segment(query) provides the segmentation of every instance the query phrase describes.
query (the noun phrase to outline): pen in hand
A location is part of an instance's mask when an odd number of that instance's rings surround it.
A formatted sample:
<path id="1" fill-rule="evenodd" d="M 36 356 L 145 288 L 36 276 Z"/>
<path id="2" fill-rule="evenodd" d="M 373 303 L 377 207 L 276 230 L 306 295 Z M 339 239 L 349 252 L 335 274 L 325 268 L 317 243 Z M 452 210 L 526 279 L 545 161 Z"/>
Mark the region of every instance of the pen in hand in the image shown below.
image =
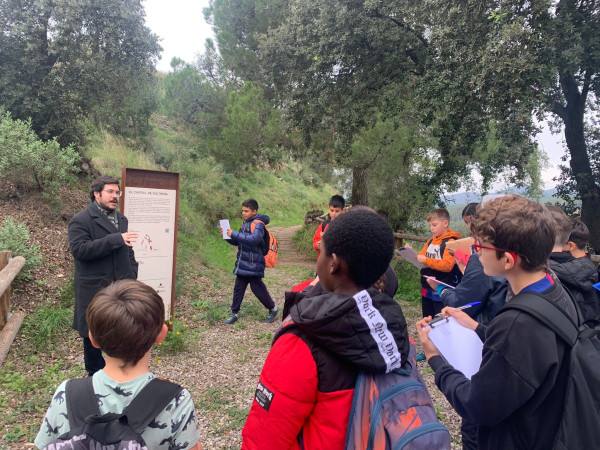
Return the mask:
<path id="1" fill-rule="evenodd" d="M 456 311 L 460 310 L 464 310 L 472 307 L 481 304 L 481 302 L 473 302 L 459 307 L 453 308 Z M 435 317 L 437 317 L 442 316 L 442 313 L 438 313 Z"/>

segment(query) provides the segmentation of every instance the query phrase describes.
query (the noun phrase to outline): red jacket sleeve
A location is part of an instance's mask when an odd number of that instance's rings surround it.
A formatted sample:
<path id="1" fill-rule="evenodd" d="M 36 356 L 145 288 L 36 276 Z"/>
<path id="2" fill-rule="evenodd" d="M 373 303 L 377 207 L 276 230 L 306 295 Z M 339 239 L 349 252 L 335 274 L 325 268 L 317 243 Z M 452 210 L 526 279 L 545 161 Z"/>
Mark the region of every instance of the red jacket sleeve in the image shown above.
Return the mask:
<path id="1" fill-rule="evenodd" d="M 320 242 L 321 238 L 321 232 L 322 226 L 323 225 L 319 224 L 315 232 L 313 239 L 313 246 L 314 250 L 320 253 L 320 250 L 318 246 L 316 245 Z"/>
<path id="2" fill-rule="evenodd" d="M 298 448 L 297 437 L 307 418 L 311 413 L 317 398 L 317 390 L 318 382 L 316 365 L 309 348 L 301 339 L 292 334 L 285 334 L 278 339 L 267 357 L 260 376 L 258 389 L 242 433 L 242 449 L 253 450 L 281 450 Z"/>

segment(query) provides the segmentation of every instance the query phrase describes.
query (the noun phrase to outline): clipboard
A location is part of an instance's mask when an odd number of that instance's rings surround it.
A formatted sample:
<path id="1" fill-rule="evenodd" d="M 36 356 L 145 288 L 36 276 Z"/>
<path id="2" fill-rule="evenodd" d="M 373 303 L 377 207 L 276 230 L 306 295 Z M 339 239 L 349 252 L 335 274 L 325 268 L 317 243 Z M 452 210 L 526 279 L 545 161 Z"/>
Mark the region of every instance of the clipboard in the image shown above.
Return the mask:
<path id="1" fill-rule="evenodd" d="M 431 329 L 429 333 L 429 337 L 445 360 L 456 369 L 460 371 L 469 379 L 478 371 L 481 364 L 483 344 L 479 337 L 474 331 L 462 326 L 454 317 L 448 317 L 442 316 L 432 320 L 429 324 Z"/>

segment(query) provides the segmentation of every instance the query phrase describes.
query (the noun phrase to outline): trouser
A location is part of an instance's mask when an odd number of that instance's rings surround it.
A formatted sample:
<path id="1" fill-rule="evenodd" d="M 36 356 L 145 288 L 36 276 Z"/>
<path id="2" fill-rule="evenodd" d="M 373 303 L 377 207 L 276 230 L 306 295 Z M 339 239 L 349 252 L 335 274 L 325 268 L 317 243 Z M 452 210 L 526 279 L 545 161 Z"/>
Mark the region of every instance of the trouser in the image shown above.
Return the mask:
<path id="1" fill-rule="evenodd" d="M 422 296 L 422 309 L 423 317 L 432 316 L 433 318 L 436 314 L 440 313 L 443 307 L 443 303 L 440 301 L 438 302 L 426 297 Z"/>
<path id="2" fill-rule="evenodd" d="M 477 425 L 467 422 L 462 418 L 461 428 L 462 442 L 462 446 L 463 450 L 477 450 Z"/>
<path id="3" fill-rule="evenodd" d="M 236 314 L 239 312 L 244 295 L 249 283 L 251 290 L 254 294 L 265 307 L 270 310 L 275 308 L 275 304 L 270 295 L 261 277 L 251 277 L 238 275 L 235 280 L 232 305 L 231 308 L 232 313 Z"/>
<path id="4" fill-rule="evenodd" d="M 100 349 L 93 346 L 89 338 L 85 337 L 83 338 L 84 356 L 84 360 L 85 368 L 89 376 L 91 376 L 98 371 L 104 368 L 105 364 L 105 361 L 102 355 L 102 351 Z"/>

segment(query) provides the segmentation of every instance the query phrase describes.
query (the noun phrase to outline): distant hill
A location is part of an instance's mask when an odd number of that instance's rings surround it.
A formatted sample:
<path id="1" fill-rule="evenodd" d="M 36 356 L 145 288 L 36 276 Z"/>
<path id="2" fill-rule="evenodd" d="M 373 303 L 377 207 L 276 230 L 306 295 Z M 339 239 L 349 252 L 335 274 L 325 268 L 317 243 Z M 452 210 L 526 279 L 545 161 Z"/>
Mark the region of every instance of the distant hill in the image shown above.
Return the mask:
<path id="1" fill-rule="evenodd" d="M 448 203 L 456 206 L 460 205 L 464 206 L 471 202 L 479 202 L 481 199 L 481 193 L 469 192 L 463 192 L 446 196 Z M 543 192 L 543 197 L 541 200 L 542 202 L 553 201 L 558 200 L 553 196 L 556 192 L 556 188 L 548 189 Z M 515 188 L 513 192 L 517 194 L 523 194 L 526 190 L 523 188 Z M 505 192 L 500 191 L 493 194 L 501 194 Z"/>

